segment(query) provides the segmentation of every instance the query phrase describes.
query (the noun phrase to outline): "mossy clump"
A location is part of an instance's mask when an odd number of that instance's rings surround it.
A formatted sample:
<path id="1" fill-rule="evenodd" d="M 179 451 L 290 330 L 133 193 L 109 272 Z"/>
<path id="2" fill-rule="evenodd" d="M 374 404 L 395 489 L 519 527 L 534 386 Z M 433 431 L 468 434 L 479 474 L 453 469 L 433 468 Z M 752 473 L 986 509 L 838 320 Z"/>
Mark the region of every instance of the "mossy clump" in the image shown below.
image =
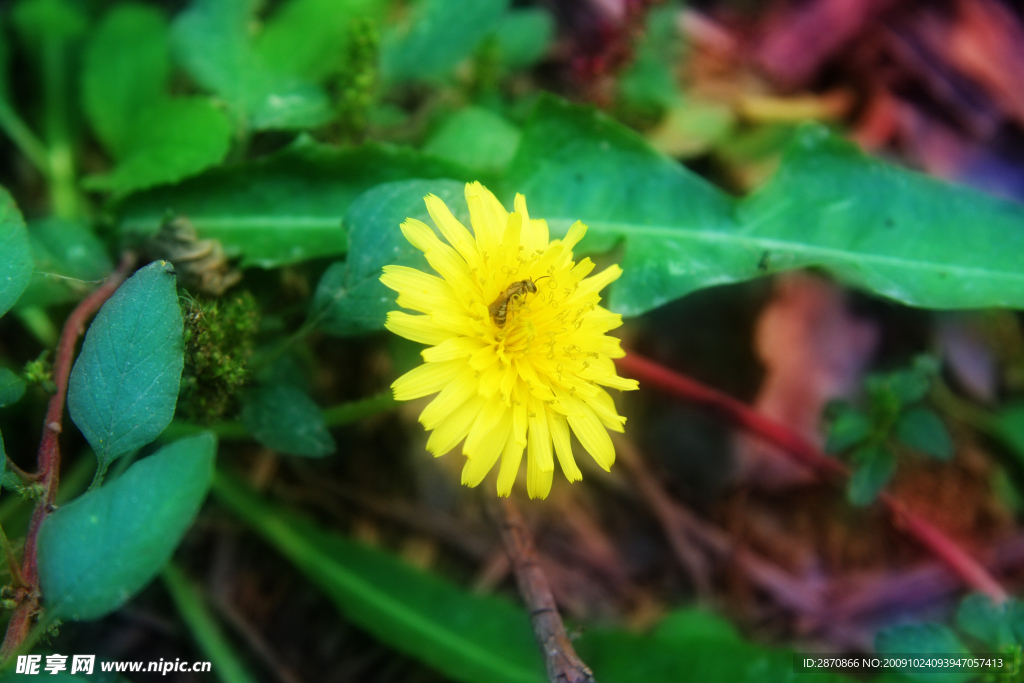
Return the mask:
<path id="1" fill-rule="evenodd" d="M 221 299 L 202 301 L 191 298 L 184 301 L 185 337 L 185 373 L 183 377 L 180 405 L 184 413 L 194 421 L 209 424 L 237 410 L 237 394 L 248 381 L 250 373 L 249 363 L 253 353 L 255 338 L 259 325 L 259 310 L 253 295 L 246 291 Z"/>

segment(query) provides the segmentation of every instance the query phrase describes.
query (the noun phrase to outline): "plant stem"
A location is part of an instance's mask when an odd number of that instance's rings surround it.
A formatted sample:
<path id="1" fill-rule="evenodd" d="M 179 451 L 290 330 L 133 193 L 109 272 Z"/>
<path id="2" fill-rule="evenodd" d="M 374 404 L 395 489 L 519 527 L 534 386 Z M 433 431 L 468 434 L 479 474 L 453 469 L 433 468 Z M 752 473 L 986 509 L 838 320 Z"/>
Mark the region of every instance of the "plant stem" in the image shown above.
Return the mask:
<path id="1" fill-rule="evenodd" d="M 171 561 L 162 572 L 162 579 L 179 613 L 202 650 L 210 660 L 214 670 L 223 683 L 254 683 L 254 679 L 248 673 L 207 607 L 200 593 L 188 580 L 179 568 Z"/>
<path id="2" fill-rule="evenodd" d="M 516 503 L 510 498 L 501 498 L 493 505 L 500 523 L 501 535 L 514 572 L 521 597 L 528 608 L 536 639 L 543 655 L 550 683 L 595 683 L 593 673 L 577 655 L 567 634 L 546 576 L 539 565 L 537 552 L 532 536 Z"/>
<path id="3" fill-rule="evenodd" d="M 53 214 L 61 218 L 72 219 L 82 215 L 82 202 L 77 187 L 72 137 L 68 118 L 70 82 L 68 77 L 67 42 L 61 38 L 51 38 L 43 41 L 41 49 L 45 115 L 44 119 L 47 148 L 46 166 L 50 189 Z"/>
<path id="4" fill-rule="evenodd" d="M 371 397 L 336 405 L 323 410 L 323 417 L 328 428 L 339 427 L 390 409 L 397 403 L 391 391 L 387 390 Z M 233 421 L 217 423 L 208 427 L 184 421 L 173 421 L 162 435 L 169 440 L 198 433 L 204 431 L 212 431 L 220 441 L 242 440 L 252 438 L 240 421 Z"/>
<path id="5" fill-rule="evenodd" d="M 43 434 L 37 457 L 37 478 L 44 491 L 34 510 L 26 538 L 22 561 L 22 574 L 26 587 L 18 590 L 15 599 L 18 603 L 9 623 L 5 638 L 0 648 L 0 659 L 6 660 L 19 646 L 28 634 L 32 622 L 39 610 L 39 582 L 36 550 L 37 538 L 42 523 L 54 507 L 59 481 L 60 458 L 59 443 L 68 384 L 78 338 L 84 332 L 87 321 L 117 289 L 135 266 L 135 255 L 127 252 L 118 267 L 102 285 L 79 303 L 65 322 L 58 347 L 53 370 L 53 379 L 57 389 L 49 403 L 44 423 Z"/>
<path id="6" fill-rule="evenodd" d="M 39 139 L 17 114 L 3 95 L 0 95 L 0 127 L 24 155 L 37 169 L 41 174 L 48 175 L 49 162 L 46 148 Z"/>
<path id="7" fill-rule="evenodd" d="M 845 479 L 849 477 L 849 469 L 837 460 L 829 457 L 812 444 L 786 426 L 760 414 L 736 399 L 633 353 L 617 360 L 619 367 L 625 374 L 650 385 L 709 408 L 779 448 L 779 452 L 808 467 L 822 478 Z M 878 497 L 889 513 L 894 525 L 912 536 L 936 557 L 941 560 L 968 586 L 987 595 L 998 605 L 1007 599 L 1007 593 L 985 568 L 954 541 L 929 522 L 907 508 L 891 494 L 884 493 Z"/>

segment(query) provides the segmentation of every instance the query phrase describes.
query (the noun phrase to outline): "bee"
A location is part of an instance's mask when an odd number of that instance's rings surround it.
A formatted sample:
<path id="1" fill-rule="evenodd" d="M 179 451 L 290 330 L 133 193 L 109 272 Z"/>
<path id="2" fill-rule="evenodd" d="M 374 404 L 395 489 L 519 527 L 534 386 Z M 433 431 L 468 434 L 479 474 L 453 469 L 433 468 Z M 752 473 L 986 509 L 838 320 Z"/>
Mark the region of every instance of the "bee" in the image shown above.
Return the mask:
<path id="1" fill-rule="evenodd" d="M 494 323 L 501 329 L 505 326 L 510 303 L 517 303 L 529 293 L 537 293 L 537 287 L 533 279 L 525 279 L 510 284 L 487 308 Z M 543 276 L 539 281 L 550 276 Z"/>

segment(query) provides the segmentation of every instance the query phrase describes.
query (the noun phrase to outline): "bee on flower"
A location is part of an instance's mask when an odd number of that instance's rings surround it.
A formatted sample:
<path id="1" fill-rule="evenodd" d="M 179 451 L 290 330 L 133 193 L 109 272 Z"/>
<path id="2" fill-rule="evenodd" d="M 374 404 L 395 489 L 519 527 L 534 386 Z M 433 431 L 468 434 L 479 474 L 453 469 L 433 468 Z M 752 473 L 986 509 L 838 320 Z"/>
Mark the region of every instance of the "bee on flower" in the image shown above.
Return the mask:
<path id="1" fill-rule="evenodd" d="M 391 311 L 385 327 L 398 335 L 430 346 L 422 352 L 425 363 L 397 379 L 392 386 L 396 400 L 410 400 L 438 393 L 418 419 L 431 434 L 426 447 L 436 456 L 444 455 L 461 443 L 466 458 L 461 482 L 475 488 L 500 459 L 497 493 L 509 496 L 525 451 L 527 455 L 527 489 L 531 498 L 546 498 L 552 485 L 555 457 L 569 482 L 583 478 L 572 451 L 569 430 L 605 471 L 614 463 L 615 451 L 607 430 L 622 432 L 624 423 L 605 387 L 623 390 L 637 389 L 637 381 L 619 377 L 612 359 L 624 356 L 618 340 L 605 333 L 621 325 L 621 317 L 600 306 L 600 291 L 622 274 L 616 264 L 591 277 L 595 264 L 588 258 L 574 262 L 572 249 L 586 233 L 586 225 L 576 221 L 563 239 L 550 240 L 546 220 L 529 218 L 525 198 L 517 194 L 511 213 L 479 182 L 467 184 L 465 192 L 473 233 L 454 217 L 443 201 L 431 194 L 424 199 L 429 213 L 447 243 L 423 222 L 409 217 L 400 227 L 404 235 L 424 256 L 440 277 L 404 266 L 386 265 L 381 281 L 399 294 L 396 304 L 419 314 Z"/>

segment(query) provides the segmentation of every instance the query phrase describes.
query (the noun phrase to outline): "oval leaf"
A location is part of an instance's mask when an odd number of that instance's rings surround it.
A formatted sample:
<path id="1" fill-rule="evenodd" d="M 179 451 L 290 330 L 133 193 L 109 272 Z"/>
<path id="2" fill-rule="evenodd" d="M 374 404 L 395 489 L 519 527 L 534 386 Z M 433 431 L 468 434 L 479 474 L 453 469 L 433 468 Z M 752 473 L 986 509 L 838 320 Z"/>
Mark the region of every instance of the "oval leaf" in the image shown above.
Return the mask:
<path id="1" fill-rule="evenodd" d="M 241 414 L 242 423 L 256 441 L 283 454 L 311 457 L 324 457 L 336 451 L 336 445 L 326 426 L 322 411 L 310 397 L 297 387 L 285 384 L 262 387 L 250 393 L 244 398 Z"/>
<path id="2" fill-rule="evenodd" d="M 18 401 L 24 394 L 26 385 L 19 375 L 6 368 L 0 368 L 0 407 L 5 407 Z"/>
<path id="3" fill-rule="evenodd" d="M 0 316 L 6 313 L 14 304 L 28 284 L 33 268 L 32 252 L 24 222 L 12 198 L 4 189 L 0 188 Z"/>
<path id="4" fill-rule="evenodd" d="M 69 413 L 96 453 L 102 471 L 114 459 L 153 441 L 170 422 L 175 409 L 183 363 L 183 322 L 177 298 L 175 272 L 169 263 L 161 261 L 148 264 L 125 282 L 102 308 L 90 327 L 70 377 L 68 396 Z"/>
<path id="5" fill-rule="evenodd" d="M 349 232 L 349 253 L 347 261 L 334 264 L 323 274 L 314 297 L 310 318 L 319 328 L 331 334 L 347 336 L 383 329 L 387 313 L 395 308 L 396 293 L 384 286 L 379 280 L 384 265 L 397 264 L 429 271 L 425 256 L 405 239 L 398 226 L 408 217 L 431 221 L 423 199 L 429 192 L 437 195 L 451 208 L 457 218 L 468 224 L 468 212 L 464 198 L 464 183 L 448 180 L 408 180 L 381 185 L 365 193 L 353 204 L 345 219 Z"/>
<path id="6" fill-rule="evenodd" d="M 206 495 L 212 479 L 216 440 L 211 433 L 203 433 L 171 444 L 133 465 L 116 481 L 86 494 L 57 510 L 44 521 L 38 538 L 38 558 L 41 587 L 48 613 L 59 619 L 85 620 L 98 618 L 118 608 L 153 579 L 167 561 L 197 513 Z"/>
<path id="7" fill-rule="evenodd" d="M 848 484 L 847 493 L 848 500 L 854 505 L 863 506 L 873 502 L 880 490 L 888 483 L 896 469 L 896 462 L 894 454 L 885 446 L 869 443 L 855 450 L 853 454 L 854 469 Z"/>
<path id="8" fill-rule="evenodd" d="M 945 425 L 937 414 L 927 408 L 912 408 L 902 414 L 896 426 L 896 436 L 903 443 L 926 454 L 941 460 L 948 460 L 952 457 L 954 450 L 952 440 Z"/>

